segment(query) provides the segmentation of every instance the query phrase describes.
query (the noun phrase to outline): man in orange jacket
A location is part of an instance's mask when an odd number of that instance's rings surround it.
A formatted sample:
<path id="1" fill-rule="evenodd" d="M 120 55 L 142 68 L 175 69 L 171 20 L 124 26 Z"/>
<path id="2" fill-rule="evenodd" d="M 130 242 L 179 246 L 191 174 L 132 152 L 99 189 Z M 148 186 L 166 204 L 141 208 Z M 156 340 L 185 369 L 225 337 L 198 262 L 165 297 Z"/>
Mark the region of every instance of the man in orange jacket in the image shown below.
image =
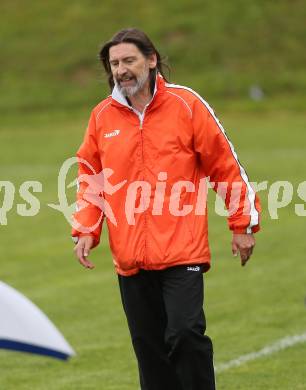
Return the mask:
<path id="1" fill-rule="evenodd" d="M 78 211 L 74 214 L 72 235 L 76 243 L 75 254 L 82 265 L 87 268 L 95 267 L 88 258 L 91 248 L 98 246 L 103 220 L 107 221 L 114 265 L 117 273 L 122 301 L 139 367 L 141 390 L 215 390 L 212 342 L 205 332 L 206 325 L 203 309 L 203 273 L 210 268 L 210 255 L 208 242 L 206 200 L 206 177 L 211 182 L 214 189 L 222 194 L 229 213 L 229 228 L 233 231 L 232 250 L 234 255 L 240 254 L 242 266 L 250 259 L 255 243 L 253 233 L 259 230 L 259 201 L 223 128 L 208 103 L 190 88 L 168 83 L 163 73 L 163 67 L 160 55 L 148 37 L 139 29 L 127 29 L 119 32 L 101 48 L 100 57 L 109 81 L 112 94 L 96 106 L 92 112 L 84 140 L 78 152 L 79 164 L 79 187 L 77 198 Z"/>

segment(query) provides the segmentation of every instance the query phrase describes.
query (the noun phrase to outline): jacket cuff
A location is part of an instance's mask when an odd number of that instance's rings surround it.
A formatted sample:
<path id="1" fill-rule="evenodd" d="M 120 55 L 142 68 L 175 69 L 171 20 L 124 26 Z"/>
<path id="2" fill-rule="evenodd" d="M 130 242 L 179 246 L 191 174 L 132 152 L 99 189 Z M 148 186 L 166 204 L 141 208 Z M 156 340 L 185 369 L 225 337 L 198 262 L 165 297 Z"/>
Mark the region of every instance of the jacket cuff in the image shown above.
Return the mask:
<path id="1" fill-rule="evenodd" d="M 248 232 L 246 228 L 243 229 L 241 228 L 234 229 L 236 228 L 232 229 L 232 232 L 235 234 L 247 234 Z M 258 225 L 251 227 L 252 233 L 255 233 L 259 231 L 260 230 L 260 226 Z"/>

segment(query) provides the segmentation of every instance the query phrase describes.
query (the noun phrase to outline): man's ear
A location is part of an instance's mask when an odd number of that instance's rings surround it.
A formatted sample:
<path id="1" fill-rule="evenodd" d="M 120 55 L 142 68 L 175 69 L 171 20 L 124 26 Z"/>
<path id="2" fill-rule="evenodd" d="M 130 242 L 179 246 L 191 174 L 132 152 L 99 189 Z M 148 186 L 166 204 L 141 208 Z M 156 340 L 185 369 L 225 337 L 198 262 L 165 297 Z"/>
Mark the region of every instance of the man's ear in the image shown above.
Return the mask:
<path id="1" fill-rule="evenodd" d="M 157 63 L 157 57 L 155 53 L 152 54 L 148 57 L 149 61 L 149 67 L 150 69 L 154 69 L 156 67 Z"/>

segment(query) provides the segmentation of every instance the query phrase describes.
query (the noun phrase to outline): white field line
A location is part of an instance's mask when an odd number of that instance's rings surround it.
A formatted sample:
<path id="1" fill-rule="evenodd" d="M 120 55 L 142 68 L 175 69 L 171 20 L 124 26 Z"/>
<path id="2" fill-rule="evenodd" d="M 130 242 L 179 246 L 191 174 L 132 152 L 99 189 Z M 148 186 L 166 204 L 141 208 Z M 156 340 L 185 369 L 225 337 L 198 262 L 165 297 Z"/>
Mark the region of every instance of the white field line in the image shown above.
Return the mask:
<path id="1" fill-rule="evenodd" d="M 304 333 L 299 335 L 289 336 L 279 340 L 272 344 L 267 346 L 256 352 L 252 352 L 241 356 L 237 358 L 224 363 L 217 364 L 215 367 L 215 371 L 218 373 L 225 371 L 231 368 L 240 366 L 247 362 L 263 357 L 267 356 L 280 351 L 301 343 L 306 343 L 306 333 Z"/>

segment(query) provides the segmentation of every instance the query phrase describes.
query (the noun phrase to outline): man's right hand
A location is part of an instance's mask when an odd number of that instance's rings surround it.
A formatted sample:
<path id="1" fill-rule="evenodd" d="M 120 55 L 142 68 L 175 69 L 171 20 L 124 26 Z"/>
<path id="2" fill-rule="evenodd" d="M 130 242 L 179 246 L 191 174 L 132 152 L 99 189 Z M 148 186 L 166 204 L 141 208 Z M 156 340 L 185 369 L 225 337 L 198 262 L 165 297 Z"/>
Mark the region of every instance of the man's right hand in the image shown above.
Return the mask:
<path id="1" fill-rule="evenodd" d="M 90 250 L 93 246 L 94 240 L 92 236 L 88 235 L 87 236 L 83 236 L 79 237 L 78 243 L 76 245 L 74 249 L 74 252 L 80 263 L 82 265 L 86 268 L 92 269 L 95 267 L 93 263 L 88 259 L 87 258 L 90 252 Z"/>

